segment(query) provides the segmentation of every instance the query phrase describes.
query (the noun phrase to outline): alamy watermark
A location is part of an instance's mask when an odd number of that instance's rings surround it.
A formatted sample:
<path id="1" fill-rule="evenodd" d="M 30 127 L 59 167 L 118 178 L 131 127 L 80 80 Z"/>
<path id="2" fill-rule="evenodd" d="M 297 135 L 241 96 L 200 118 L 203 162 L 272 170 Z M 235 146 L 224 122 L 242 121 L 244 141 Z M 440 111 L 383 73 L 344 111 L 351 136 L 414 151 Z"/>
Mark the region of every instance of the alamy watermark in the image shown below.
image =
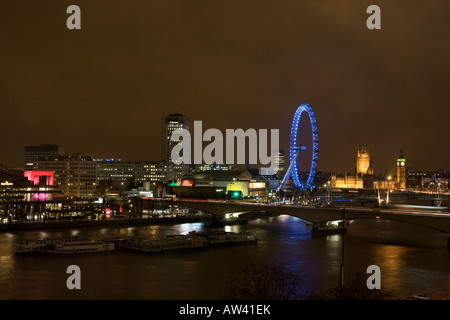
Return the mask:
<path id="1" fill-rule="evenodd" d="M 184 164 L 246 164 L 247 162 L 246 141 L 248 141 L 248 164 L 253 164 L 270 165 L 262 170 L 267 175 L 273 175 L 277 173 L 279 169 L 277 158 L 279 150 L 279 129 L 270 129 L 270 150 L 268 146 L 268 129 L 262 129 L 257 130 L 250 128 L 245 131 L 242 129 L 226 129 L 225 138 L 220 130 L 215 128 L 208 129 L 203 133 L 202 121 L 194 121 L 193 137 L 191 137 L 190 131 L 186 129 L 178 129 L 174 131 L 171 136 L 171 141 L 178 142 L 172 149 L 171 154 L 172 162 L 177 165 Z M 203 142 L 211 142 L 203 148 Z M 225 157 L 224 154 L 224 144 L 225 146 Z"/>
<path id="2" fill-rule="evenodd" d="M 66 8 L 66 13 L 71 15 L 67 18 L 66 25 L 69 30 L 81 30 L 81 8 L 77 5 L 71 5 Z M 366 13 L 371 15 L 366 19 L 366 25 L 369 30 L 381 29 L 381 10 L 379 6 L 375 5 L 371 5 L 366 9 Z"/>
<path id="3" fill-rule="evenodd" d="M 379 266 L 375 265 L 369 265 L 366 271 L 367 274 L 371 274 L 368 278 L 366 282 L 366 284 L 367 288 L 371 290 L 376 289 L 381 289 L 381 271 Z"/>
<path id="4" fill-rule="evenodd" d="M 81 270 L 79 266 L 77 265 L 71 265 L 67 267 L 66 272 L 68 274 L 72 274 L 67 278 L 66 283 L 67 288 L 71 290 L 76 289 L 81 289 Z"/>

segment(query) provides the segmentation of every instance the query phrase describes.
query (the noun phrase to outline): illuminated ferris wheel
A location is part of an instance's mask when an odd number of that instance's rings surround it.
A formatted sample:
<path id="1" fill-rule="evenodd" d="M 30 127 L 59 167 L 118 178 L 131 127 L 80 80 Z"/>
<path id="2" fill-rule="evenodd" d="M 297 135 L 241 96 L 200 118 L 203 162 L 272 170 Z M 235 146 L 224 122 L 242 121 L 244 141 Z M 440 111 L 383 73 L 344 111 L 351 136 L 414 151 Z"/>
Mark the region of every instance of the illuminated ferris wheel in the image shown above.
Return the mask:
<path id="1" fill-rule="evenodd" d="M 292 122 L 290 138 L 290 165 L 277 191 L 283 189 L 291 176 L 296 187 L 302 190 L 310 190 L 314 188 L 314 180 L 316 172 L 318 160 L 318 154 L 319 150 L 318 145 L 318 132 L 315 115 L 311 107 L 306 103 L 302 103 L 297 109 Z M 301 133 L 301 127 L 299 127 L 299 122 L 303 113 L 307 114 L 310 120 L 312 135 L 312 155 L 309 173 L 307 180 L 304 184 L 301 183 L 298 170 L 297 161 L 300 151 L 307 148 L 304 146 L 298 145 L 297 135 Z"/>

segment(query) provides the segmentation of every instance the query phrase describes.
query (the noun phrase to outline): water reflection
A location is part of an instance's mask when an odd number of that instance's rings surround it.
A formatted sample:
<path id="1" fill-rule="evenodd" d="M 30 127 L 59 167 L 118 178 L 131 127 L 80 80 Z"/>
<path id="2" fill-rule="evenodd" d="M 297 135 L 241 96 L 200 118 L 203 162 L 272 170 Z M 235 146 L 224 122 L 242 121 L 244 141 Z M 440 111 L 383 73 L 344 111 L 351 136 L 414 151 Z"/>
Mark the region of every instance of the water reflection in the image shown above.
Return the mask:
<path id="1" fill-rule="evenodd" d="M 169 234 L 185 234 L 191 231 L 207 231 L 213 229 L 208 223 L 191 223 L 171 225 L 157 225 L 137 227 L 123 227 L 27 231 L 0 233 L 0 299 L 69 299 L 73 298 L 106 299 L 221 299 L 230 280 L 241 274 L 244 266 L 251 264 L 279 263 L 300 273 L 306 290 L 311 290 L 337 284 L 339 279 L 339 269 L 343 235 L 311 236 L 311 229 L 303 220 L 283 215 L 278 217 L 262 218 L 251 220 L 246 225 L 232 225 L 221 228 L 228 232 L 241 232 L 250 231 L 260 239 L 256 245 L 237 246 L 186 252 L 152 255 L 123 251 L 102 255 L 60 257 L 34 256 L 24 257 L 13 254 L 16 241 L 33 238 L 55 238 L 76 235 L 87 238 L 128 237 L 143 237 L 147 238 L 164 237 Z M 373 263 L 382 269 L 382 288 L 392 289 L 399 296 L 415 293 L 432 289 L 450 290 L 449 275 L 449 252 L 446 247 L 447 236 L 434 232 L 422 233 L 417 241 L 417 229 L 403 225 L 366 221 L 352 224 L 345 236 L 345 277 L 364 271 Z M 83 269 L 83 291 L 78 293 L 68 292 L 65 283 L 67 277 L 65 271 L 69 264 L 77 264 Z M 387 238 L 393 239 L 399 244 L 385 243 Z"/>
<path id="2" fill-rule="evenodd" d="M 148 226 L 146 229 L 147 235 L 146 233 L 146 238 L 153 239 L 151 240 L 159 238 L 160 230 L 159 226 Z"/>
<path id="3" fill-rule="evenodd" d="M 383 259 L 376 259 L 382 262 L 378 265 L 382 271 L 388 278 L 383 280 L 387 280 L 392 286 L 398 287 L 404 279 L 402 279 L 403 277 L 406 261 L 402 257 L 408 256 L 408 248 L 400 246 L 389 246 L 379 246 L 373 247 L 372 251 L 374 256 L 383 257 Z"/>
<path id="4" fill-rule="evenodd" d="M 71 232 L 71 236 L 74 237 L 78 236 L 80 234 L 80 230 L 72 230 Z"/>
<path id="5" fill-rule="evenodd" d="M 186 234 L 192 231 L 203 231 L 204 227 L 204 223 L 183 223 L 185 224 L 180 224 L 175 226 L 174 229 L 175 232 L 181 234 Z"/>
<path id="6" fill-rule="evenodd" d="M 0 279 L 3 281 L 10 281 L 13 276 L 15 271 L 16 261 L 13 254 L 9 253 L 10 254 L 4 254 L 4 251 L 9 252 L 15 248 L 11 248 L 10 244 L 3 248 L 1 249 L 6 249 L 1 251 L 0 262 Z"/>
<path id="7" fill-rule="evenodd" d="M 337 234 L 333 234 L 335 235 L 327 235 L 326 238 L 327 241 L 336 242 L 341 242 L 341 240 L 342 236 Z"/>

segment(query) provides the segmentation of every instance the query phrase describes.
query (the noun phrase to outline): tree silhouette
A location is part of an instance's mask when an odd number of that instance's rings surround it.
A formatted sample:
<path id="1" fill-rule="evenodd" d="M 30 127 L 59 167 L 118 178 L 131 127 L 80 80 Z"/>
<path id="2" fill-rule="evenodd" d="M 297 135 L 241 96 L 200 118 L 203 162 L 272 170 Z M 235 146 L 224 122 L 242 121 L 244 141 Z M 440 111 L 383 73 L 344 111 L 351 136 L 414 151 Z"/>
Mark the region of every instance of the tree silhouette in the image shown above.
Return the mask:
<path id="1" fill-rule="evenodd" d="M 241 276 L 231 281 L 230 286 L 229 298 L 235 300 L 291 300 L 300 298 L 300 278 L 297 274 L 281 265 L 272 265 L 268 264 L 260 266 L 254 264 L 250 264 L 244 268 Z"/>
<path id="2" fill-rule="evenodd" d="M 366 282 L 368 275 L 364 273 L 359 273 L 345 281 L 343 288 L 338 286 L 332 287 L 321 292 L 306 294 L 301 285 L 301 277 L 299 273 L 290 270 L 284 266 L 277 264 L 267 264 L 260 266 L 254 264 L 250 264 L 243 268 L 242 274 L 230 282 L 228 298 L 234 300 L 384 300 L 392 298 L 392 293 L 383 289 L 378 290 L 376 289 L 371 290 L 367 288 Z"/>

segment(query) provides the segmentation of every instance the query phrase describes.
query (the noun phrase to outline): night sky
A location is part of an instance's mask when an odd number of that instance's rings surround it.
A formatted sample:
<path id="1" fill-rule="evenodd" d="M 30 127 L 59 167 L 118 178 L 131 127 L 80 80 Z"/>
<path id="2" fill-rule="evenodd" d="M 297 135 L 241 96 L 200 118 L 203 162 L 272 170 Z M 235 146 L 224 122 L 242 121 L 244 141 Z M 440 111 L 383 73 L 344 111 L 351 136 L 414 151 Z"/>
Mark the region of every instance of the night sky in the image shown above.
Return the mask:
<path id="1" fill-rule="evenodd" d="M 162 116 L 169 113 L 184 113 L 192 120 L 203 120 L 203 129 L 280 128 L 282 147 L 287 150 L 292 118 L 299 103 L 309 102 L 316 114 L 319 132 L 319 171 L 347 171 L 355 168 L 357 146 L 365 146 L 370 149 L 376 174 L 392 170 L 402 147 L 408 164 L 423 170 L 449 169 L 450 67 L 450 0 L 399 0 L 393 1 L 365 0 L 273 0 L 220 0 L 98 1 L 31 0 L 27 1 L 1 1 L 0 6 L 0 102 L 2 119 L 0 129 L 0 162 L 10 166 L 23 166 L 23 146 L 53 143 L 64 146 L 67 153 L 88 153 L 97 157 L 115 157 L 127 160 L 160 160 Z M 82 30 L 68 30 L 66 8 L 72 4 L 80 5 Z M 368 30 L 366 9 L 371 3 L 381 7 L 381 30 Z"/>

